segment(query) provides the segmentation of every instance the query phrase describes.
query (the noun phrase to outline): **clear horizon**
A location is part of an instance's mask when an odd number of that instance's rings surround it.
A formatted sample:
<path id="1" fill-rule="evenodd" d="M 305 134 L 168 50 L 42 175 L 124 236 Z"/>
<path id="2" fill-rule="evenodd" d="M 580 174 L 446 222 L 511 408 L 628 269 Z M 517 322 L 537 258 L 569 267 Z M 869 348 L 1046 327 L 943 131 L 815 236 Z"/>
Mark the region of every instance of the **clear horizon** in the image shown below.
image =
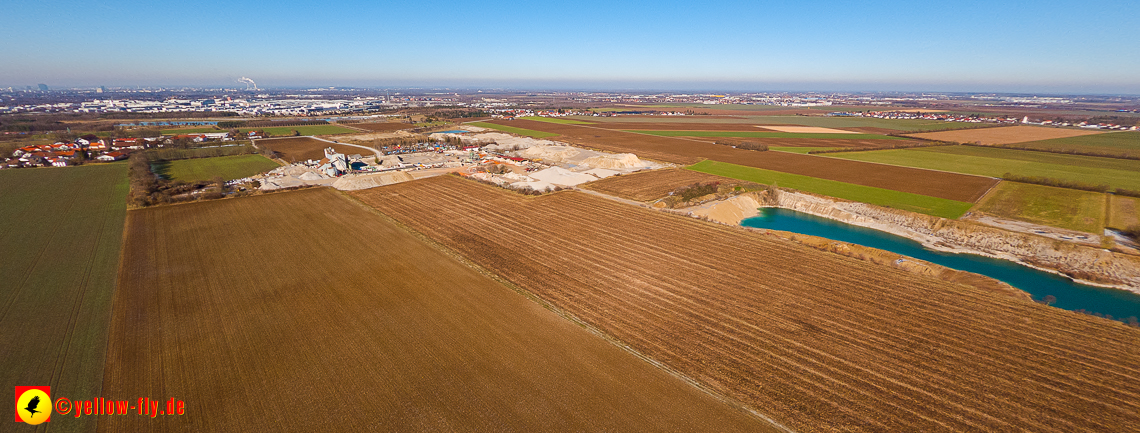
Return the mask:
<path id="1" fill-rule="evenodd" d="M 549 5 L 526 3 L 471 4 L 460 2 L 433 3 L 430 9 L 415 4 L 344 1 L 317 5 L 290 0 L 271 4 L 247 1 L 164 4 L 115 0 L 94 4 L 70 0 L 38 2 L 20 0 L 11 5 L 1 49 L 0 86 L 21 88 L 44 83 L 54 88 L 92 86 L 238 86 L 237 77 L 252 77 L 261 87 L 427 87 L 539 89 L 552 90 L 970 92 L 1140 95 L 1140 29 L 1130 18 L 1140 14 L 1140 3 L 1113 1 L 1094 4 L 1054 2 L 919 4 L 892 1 L 863 6 L 833 1 L 791 5 L 725 1 L 713 5 L 676 2 L 623 4 L 584 2 Z"/>

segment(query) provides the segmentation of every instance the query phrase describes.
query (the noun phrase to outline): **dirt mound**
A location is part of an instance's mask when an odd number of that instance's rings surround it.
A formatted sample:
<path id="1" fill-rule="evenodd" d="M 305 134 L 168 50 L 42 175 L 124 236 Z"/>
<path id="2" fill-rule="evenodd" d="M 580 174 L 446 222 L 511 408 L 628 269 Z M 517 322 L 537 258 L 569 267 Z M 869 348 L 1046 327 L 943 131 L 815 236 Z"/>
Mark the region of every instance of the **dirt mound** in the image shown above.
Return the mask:
<path id="1" fill-rule="evenodd" d="M 548 163 L 555 164 L 562 164 L 570 161 L 582 152 L 578 149 L 567 146 L 556 146 L 544 145 L 542 146 L 535 146 L 527 148 L 519 152 L 519 155 L 524 158 L 538 160 Z"/>
<path id="2" fill-rule="evenodd" d="M 585 159 L 579 165 L 584 167 L 614 169 L 625 169 L 644 166 L 645 164 L 635 155 L 631 153 L 624 153 L 620 154 L 607 154 L 594 156 Z"/>
<path id="3" fill-rule="evenodd" d="M 405 172 L 390 172 L 385 173 L 362 175 L 352 175 L 341 177 L 331 185 L 338 190 L 358 190 L 399 183 L 413 180 L 412 176 Z"/>

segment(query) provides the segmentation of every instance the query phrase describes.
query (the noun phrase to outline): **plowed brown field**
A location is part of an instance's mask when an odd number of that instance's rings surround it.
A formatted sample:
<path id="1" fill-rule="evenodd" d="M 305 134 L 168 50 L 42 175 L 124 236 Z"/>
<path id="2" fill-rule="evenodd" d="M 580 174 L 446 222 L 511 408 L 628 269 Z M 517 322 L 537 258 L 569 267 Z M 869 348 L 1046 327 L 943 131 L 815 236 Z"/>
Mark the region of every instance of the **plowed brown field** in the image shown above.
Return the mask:
<path id="1" fill-rule="evenodd" d="M 631 122 L 624 122 L 620 123 L 601 123 L 590 125 L 599 128 L 619 130 L 674 131 L 672 130 L 689 131 L 737 131 L 760 132 L 778 132 L 778 131 L 766 129 L 757 125 L 740 123 L 741 124 L 723 123 L 702 123 L 698 124 L 690 123 L 675 123 L 657 122 L 653 123 Z"/>
<path id="2" fill-rule="evenodd" d="M 354 192 L 357 197 L 644 354 L 799 431 L 1124 431 L 1140 424 L 1140 331 L 1112 322 L 838 256 L 752 232 L 627 205 L 572 191 L 527 197 L 455 177 L 447 176 Z"/>
<path id="3" fill-rule="evenodd" d="M 874 148 L 919 143 L 919 141 L 881 140 L 822 139 L 788 138 L 714 137 L 684 137 L 689 139 L 713 143 L 719 142 L 724 143 L 759 143 L 774 147 L 808 147 L 831 148 L 842 147 L 865 148 Z"/>
<path id="4" fill-rule="evenodd" d="M 1097 130 L 1084 130 L 1034 126 L 1014 126 L 970 129 L 951 131 L 911 134 L 909 136 L 931 140 L 935 140 L 964 143 L 973 143 L 977 142 L 984 145 L 1007 144 L 1070 137 L 1103 133 Z"/>
<path id="5" fill-rule="evenodd" d="M 733 179 L 677 168 L 673 168 L 611 177 L 581 185 L 583 188 L 632 200 L 641 201 L 647 201 L 662 198 L 679 188 L 697 183 L 718 182 L 726 183 L 739 182 Z"/>
<path id="6" fill-rule="evenodd" d="M 280 153 L 285 161 L 302 161 L 311 159 L 319 160 L 324 158 L 324 148 L 332 147 L 338 152 L 345 154 L 368 154 L 367 150 L 354 147 L 335 144 L 307 137 L 291 137 L 289 138 L 276 138 L 257 140 L 256 145 L 266 147 Z"/>
<path id="7" fill-rule="evenodd" d="M 115 298 L 103 394 L 108 400 L 146 396 L 160 401 L 171 397 L 186 401 L 186 415 L 155 418 L 136 416 L 98 417 L 102 431 L 174 430 L 201 431 L 393 431 L 773 431 L 767 423 L 712 396 L 549 311 L 433 247 L 358 203 L 325 188 L 238 199 L 130 211 L 124 256 Z"/>
<path id="8" fill-rule="evenodd" d="M 641 157 L 682 164 L 691 164 L 706 159 L 765 169 L 942 198 L 965 202 L 975 202 L 999 180 L 993 178 L 871 163 L 784 152 L 760 152 L 744 150 L 697 140 L 649 135 L 610 130 L 589 126 L 557 124 L 524 120 L 500 121 L 490 123 L 560 134 L 557 140 L 613 152 L 631 152 Z"/>

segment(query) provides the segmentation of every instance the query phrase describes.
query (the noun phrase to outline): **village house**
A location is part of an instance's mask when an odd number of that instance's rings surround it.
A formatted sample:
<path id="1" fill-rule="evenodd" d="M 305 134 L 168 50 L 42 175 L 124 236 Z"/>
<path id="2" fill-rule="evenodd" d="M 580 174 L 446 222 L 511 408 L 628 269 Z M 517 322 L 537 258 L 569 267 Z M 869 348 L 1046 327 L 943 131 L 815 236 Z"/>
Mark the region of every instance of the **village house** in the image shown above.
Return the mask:
<path id="1" fill-rule="evenodd" d="M 113 151 L 97 156 L 95 159 L 99 161 L 108 162 L 116 161 L 121 160 L 127 157 L 125 153 L 117 151 Z"/>

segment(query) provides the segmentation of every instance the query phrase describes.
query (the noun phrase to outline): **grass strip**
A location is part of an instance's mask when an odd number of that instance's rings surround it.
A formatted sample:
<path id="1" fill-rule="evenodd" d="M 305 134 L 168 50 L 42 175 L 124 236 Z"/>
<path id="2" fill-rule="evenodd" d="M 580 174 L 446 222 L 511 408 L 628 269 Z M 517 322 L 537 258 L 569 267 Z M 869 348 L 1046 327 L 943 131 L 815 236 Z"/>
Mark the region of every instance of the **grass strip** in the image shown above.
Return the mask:
<path id="1" fill-rule="evenodd" d="M 974 204 L 898 191 L 852 184 L 800 175 L 768 170 L 708 160 L 686 167 L 695 171 L 768 185 L 775 184 L 782 187 L 849 200 L 899 209 L 952 219 L 957 219 L 967 212 Z"/>

